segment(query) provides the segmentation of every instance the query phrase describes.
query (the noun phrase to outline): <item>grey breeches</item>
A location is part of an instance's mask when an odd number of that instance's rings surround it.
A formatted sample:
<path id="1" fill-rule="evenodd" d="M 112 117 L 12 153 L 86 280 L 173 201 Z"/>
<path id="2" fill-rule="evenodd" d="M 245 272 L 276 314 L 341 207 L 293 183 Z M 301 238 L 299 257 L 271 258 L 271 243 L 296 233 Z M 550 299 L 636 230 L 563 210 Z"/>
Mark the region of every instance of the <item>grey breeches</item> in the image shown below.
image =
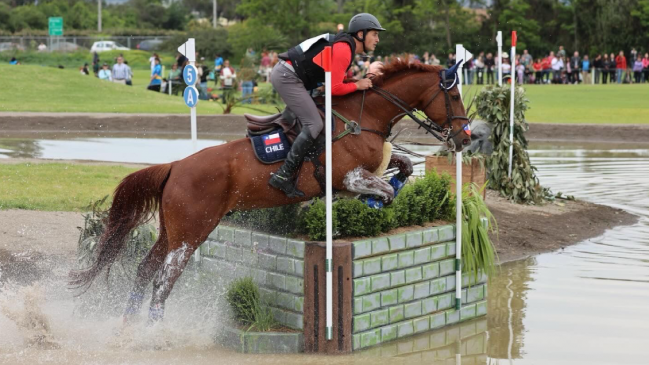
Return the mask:
<path id="1" fill-rule="evenodd" d="M 271 83 L 288 107 L 300 120 L 303 128 L 309 132 L 312 138 L 317 138 L 323 128 L 323 122 L 316 106 L 309 93 L 305 88 L 303 83 L 295 73 L 279 62 L 272 70 L 270 77 Z"/>

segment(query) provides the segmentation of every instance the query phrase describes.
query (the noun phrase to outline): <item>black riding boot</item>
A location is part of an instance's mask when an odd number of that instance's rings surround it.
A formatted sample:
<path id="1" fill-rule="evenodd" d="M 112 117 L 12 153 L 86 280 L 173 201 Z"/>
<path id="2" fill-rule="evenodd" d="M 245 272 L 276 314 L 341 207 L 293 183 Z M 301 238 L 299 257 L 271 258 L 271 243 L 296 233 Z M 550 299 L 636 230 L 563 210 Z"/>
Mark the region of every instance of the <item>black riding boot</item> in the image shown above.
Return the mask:
<path id="1" fill-rule="evenodd" d="M 272 176 L 268 184 L 282 191 L 290 198 L 299 197 L 303 197 L 305 194 L 296 188 L 295 183 L 294 176 L 308 152 L 312 149 L 315 139 L 311 138 L 310 133 L 304 129 L 296 138 L 290 150 L 284 163 L 276 173 L 272 175 Z"/>

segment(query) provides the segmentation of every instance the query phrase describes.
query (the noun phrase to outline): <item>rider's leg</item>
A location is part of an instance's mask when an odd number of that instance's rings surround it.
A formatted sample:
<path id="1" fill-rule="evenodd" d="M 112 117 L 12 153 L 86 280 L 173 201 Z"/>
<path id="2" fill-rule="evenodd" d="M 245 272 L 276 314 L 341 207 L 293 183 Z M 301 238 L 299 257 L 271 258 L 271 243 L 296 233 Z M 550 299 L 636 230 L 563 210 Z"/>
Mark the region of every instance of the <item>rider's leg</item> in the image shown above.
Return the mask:
<path id="1" fill-rule="evenodd" d="M 290 110 L 296 114 L 302 124 L 302 131 L 294 142 L 284 163 L 277 172 L 271 178 L 269 182 L 270 185 L 283 191 L 290 197 L 300 197 L 305 195 L 295 187 L 294 176 L 306 155 L 311 149 L 315 140 L 322 130 L 323 124 L 319 113 L 312 99 L 297 75 L 285 66 L 281 64 L 277 64 L 273 69 L 271 76 L 271 82 L 276 91 L 278 92 Z"/>

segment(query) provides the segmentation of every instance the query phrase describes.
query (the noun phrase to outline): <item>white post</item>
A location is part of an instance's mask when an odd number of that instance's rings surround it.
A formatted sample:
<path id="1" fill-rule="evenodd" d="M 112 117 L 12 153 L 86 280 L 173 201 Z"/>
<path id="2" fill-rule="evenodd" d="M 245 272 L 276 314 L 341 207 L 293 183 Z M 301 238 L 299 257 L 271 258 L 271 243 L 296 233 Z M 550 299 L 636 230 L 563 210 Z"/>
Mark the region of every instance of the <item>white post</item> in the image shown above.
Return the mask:
<path id="1" fill-rule="evenodd" d="M 456 276 L 456 296 L 455 307 L 457 311 L 461 308 L 462 281 L 461 260 L 462 236 L 462 160 L 463 162 L 462 152 L 456 152 L 456 236 L 456 258 L 455 262 Z M 465 63 L 474 56 L 464 48 L 462 44 L 456 44 L 456 61 L 464 60 Z M 459 64 L 458 73 L 458 88 L 462 98 L 463 72 L 463 64 Z"/>
<path id="2" fill-rule="evenodd" d="M 191 67 L 195 70 L 196 53 L 195 52 L 195 38 L 189 38 L 186 43 L 185 43 L 178 48 L 178 51 L 187 58 Z M 193 151 L 197 152 L 197 136 L 196 113 L 196 105 L 197 101 L 193 105 L 187 104 L 190 108 L 191 135 Z M 187 70 L 183 70 L 183 77 L 188 88 L 194 88 L 194 86 L 197 82 L 198 73 L 196 73 Z M 200 249 L 197 249 L 194 253 L 194 261 L 200 264 L 201 258 L 200 253 Z M 185 77 L 185 72 L 187 72 L 187 77 Z M 198 97 L 198 92 L 195 96 Z M 188 99 L 184 101 L 187 102 Z"/>
<path id="3" fill-rule="evenodd" d="M 172 94 L 172 88 L 173 84 L 171 76 L 172 74 L 170 71 L 168 79 L 168 93 L 170 97 Z"/>
<path id="4" fill-rule="evenodd" d="M 508 176 L 511 180 L 512 174 L 513 153 L 514 135 L 514 115 L 515 93 L 515 86 L 516 80 L 515 76 L 510 78 L 511 85 L 510 108 L 510 136 L 509 159 Z M 512 41 L 511 58 L 511 62 L 512 70 L 511 75 L 515 75 L 516 45 L 517 38 L 516 31 L 512 31 Z"/>
<path id="5" fill-rule="evenodd" d="M 498 80 L 498 85 L 502 87 L 502 31 L 498 31 L 497 33 L 497 37 L 498 53 L 497 57 L 498 61 L 498 70 L 497 74 Z"/>
<path id="6" fill-rule="evenodd" d="M 333 337 L 333 319 L 332 293 L 333 279 L 332 275 L 333 271 L 332 259 L 333 231 L 333 224 L 332 201 L 333 194 L 332 187 L 332 128 L 331 123 L 332 113 L 331 109 L 332 105 L 331 86 L 331 67 L 332 47 L 325 47 L 323 54 L 323 67 L 325 71 L 325 120 L 326 142 L 326 245 L 326 339 L 330 341 Z"/>
<path id="7" fill-rule="evenodd" d="M 188 59 L 191 65 L 195 67 L 196 54 L 195 51 L 195 38 L 189 38 L 185 45 L 185 50 L 186 54 L 185 55 Z M 195 153 L 197 150 L 197 136 L 196 113 L 196 108 L 192 106 L 191 111 L 191 134 L 193 150 Z M 199 81 L 195 80 L 195 83 Z"/>
<path id="8" fill-rule="evenodd" d="M 191 117 L 191 135 L 193 151 L 197 153 L 197 130 L 196 111 L 196 107 L 192 107 L 191 110 L 190 119 Z M 195 61 L 191 61 L 190 64 L 195 67 Z"/>

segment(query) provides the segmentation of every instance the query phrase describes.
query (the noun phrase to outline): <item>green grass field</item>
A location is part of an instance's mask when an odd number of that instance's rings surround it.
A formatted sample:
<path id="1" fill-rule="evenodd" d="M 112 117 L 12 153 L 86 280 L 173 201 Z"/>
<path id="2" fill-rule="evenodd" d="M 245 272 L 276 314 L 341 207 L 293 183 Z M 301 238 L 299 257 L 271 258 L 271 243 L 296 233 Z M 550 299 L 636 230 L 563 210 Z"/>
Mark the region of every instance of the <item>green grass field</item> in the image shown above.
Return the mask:
<path id="1" fill-rule="evenodd" d="M 585 123 L 608 124 L 649 124 L 649 103 L 646 99 L 649 95 L 649 84 L 639 84 L 628 85 L 609 84 L 605 85 L 524 85 L 527 97 L 530 101 L 526 116 L 527 122 L 548 123 Z M 479 89 L 473 85 L 471 93 L 477 93 Z"/>
<path id="2" fill-rule="evenodd" d="M 138 169 L 130 167 L 107 165 L 85 165 L 62 163 L 22 163 L 20 164 L 0 164 L 0 209 L 22 209 L 48 211 L 84 211 L 89 204 L 112 193 L 119 182 L 128 174 Z"/>
<path id="3" fill-rule="evenodd" d="M 134 86 L 130 87 L 100 80 L 92 76 L 81 75 L 78 70 L 60 69 L 49 67 L 22 65 L 18 66 L 0 65 L 0 75 L 2 75 L 2 86 L 0 90 L 0 112 L 79 112 L 102 113 L 173 113 L 188 114 L 189 110 L 181 96 L 171 96 L 146 90 L 151 76 L 147 70 L 134 70 Z M 201 100 L 196 107 L 198 114 L 222 114 L 222 104 Z M 252 108 L 236 107 L 233 112 L 238 114 L 247 113 L 265 114 L 275 111 L 275 107 L 270 105 L 252 105 Z"/>
<path id="4" fill-rule="evenodd" d="M 145 90 L 149 80 L 149 71 L 144 69 L 136 69 L 132 88 L 99 80 L 93 77 L 83 76 L 76 70 L 24 65 L 18 66 L 0 65 L 0 72 L 3 82 L 0 91 L 0 111 L 32 112 L 165 113 L 188 113 L 188 109 L 185 105 L 181 97 L 164 95 Z M 645 124 L 649 123 L 649 104 L 646 99 L 649 94 L 649 84 L 635 85 L 526 85 L 527 96 L 530 101 L 530 108 L 527 113 L 527 121 L 532 122 L 557 123 L 604 123 L 609 124 L 622 123 Z M 200 101 L 197 107 L 197 114 L 220 114 L 223 110 L 220 103 Z M 239 114 L 246 112 L 261 114 L 275 112 L 275 106 L 259 104 L 251 108 L 235 107 L 232 113 Z M 480 89 L 474 85 L 469 93 L 475 93 Z M 260 84 L 262 88 L 268 88 L 270 84 Z"/>
<path id="5" fill-rule="evenodd" d="M 88 63 L 91 69 L 92 65 L 93 54 L 86 49 L 75 52 L 42 52 L 32 51 L 0 52 L 0 63 L 4 64 L 9 63 L 10 58 L 15 57 L 24 65 L 33 65 L 53 67 L 63 66 L 70 69 L 79 69 L 84 63 Z M 99 53 L 100 63 L 105 62 L 112 66 L 115 62 L 116 57 L 122 53 L 132 69 L 138 69 L 147 70 L 150 66 L 149 59 L 152 53 L 151 52 L 136 50 L 128 51 L 107 51 Z M 161 59 L 162 65 L 170 65 L 174 63 L 175 59 L 175 54 L 162 52 L 157 52 Z"/>

